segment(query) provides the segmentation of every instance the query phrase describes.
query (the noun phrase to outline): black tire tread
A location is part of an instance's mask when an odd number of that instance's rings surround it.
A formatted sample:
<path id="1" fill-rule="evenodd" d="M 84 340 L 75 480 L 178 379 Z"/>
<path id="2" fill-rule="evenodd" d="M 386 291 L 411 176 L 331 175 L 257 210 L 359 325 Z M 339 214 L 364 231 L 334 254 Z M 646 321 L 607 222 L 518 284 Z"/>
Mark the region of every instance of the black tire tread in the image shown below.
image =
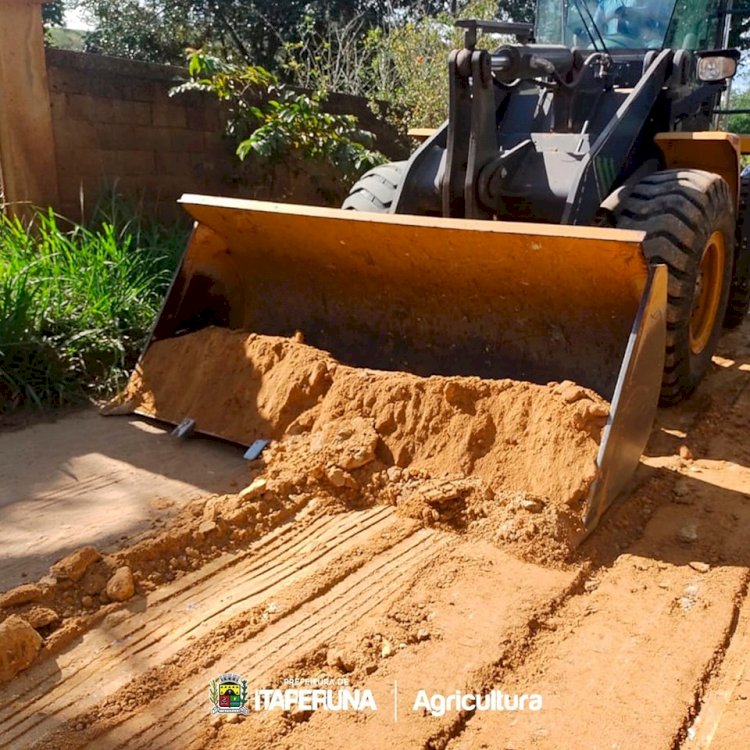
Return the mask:
<path id="1" fill-rule="evenodd" d="M 385 164 L 377 166 L 367 172 L 356 182 L 342 205 L 343 209 L 350 210 L 381 213 L 389 212 L 398 189 L 407 162 L 403 161 Z"/>
<path id="2" fill-rule="evenodd" d="M 645 231 L 644 251 L 650 263 L 668 266 L 667 339 L 665 364 L 661 392 L 661 404 L 671 404 L 681 401 L 695 389 L 708 367 L 720 332 L 729 293 L 731 264 L 727 263 L 724 288 L 714 329 L 707 347 L 699 356 L 689 350 L 689 326 L 700 256 L 708 238 L 714 230 L 721 229 L 725 238 L 727 257 L 732 258 L 734 238 L 734 203 L 728 184 L 718 175 L 700 170 L 681 169 L 658 172 L 643 179 L 626 198 L 616 221 L 617 228 Z"/>
<path id="3" fill-rule="evenodd" d="M 738 214 L 735 237 L 735 262 L 727 309 L 724 320 L 724 327 L 732 329 L 740 326 L 744 321 L 750 308 L 750 280 L 746 271 L 738 271 L 737 267 L 738 261 L 742 254 L 750 253 L 748 233 L 750 233 L 746 214 L 750 203 L 750 177 L 740 177 L 740 188 Z"/>

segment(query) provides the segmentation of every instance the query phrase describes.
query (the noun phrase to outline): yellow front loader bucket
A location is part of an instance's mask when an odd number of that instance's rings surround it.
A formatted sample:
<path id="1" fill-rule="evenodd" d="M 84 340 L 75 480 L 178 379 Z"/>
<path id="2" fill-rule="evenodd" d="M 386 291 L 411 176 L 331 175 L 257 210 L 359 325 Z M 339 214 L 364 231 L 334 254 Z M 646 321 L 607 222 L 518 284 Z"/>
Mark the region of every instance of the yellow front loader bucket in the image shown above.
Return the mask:
<path id="1" fill-rule="evenodd" d="M 149 343 L 215 325 L 269 335 L 290 336 L 301 330 L 306 343 L 327 351 L 344 364 L 425 375 L 474 375 L 486 378 L 509 378 L 540 383 L 569 380 L 590 388 L 612 403 L 597 459 L 598 477 L 588 496 L 585 525 L 590 530 L 633 473 L 653 423 L 662 375 L 665 340 L 666 268 L 648 266 L 641 248 L 643 233 L 619 230 L 366 213 L 285 204 L 185 195 L 181 202 L 197 223 Z M 138 411 L 176 424 L 187 414 L 166 413 L 157 402 Z M 185 386 L 211 399 L 211 383 L 193 383 L 197 375 L 185 372 Z M 201 432 L 227 437 L 220 422 L 196 426 Z"/>

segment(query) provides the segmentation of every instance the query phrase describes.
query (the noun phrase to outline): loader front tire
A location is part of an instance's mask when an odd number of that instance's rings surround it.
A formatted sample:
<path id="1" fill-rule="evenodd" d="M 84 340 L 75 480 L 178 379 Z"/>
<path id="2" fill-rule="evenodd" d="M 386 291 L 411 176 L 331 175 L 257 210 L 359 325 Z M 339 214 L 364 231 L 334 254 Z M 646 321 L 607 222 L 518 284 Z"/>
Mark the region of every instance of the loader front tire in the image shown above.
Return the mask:
<path id="1" fill-rule="evenodd" d="M 406 161 L 401 161 L 379 165 L 365 173 L 352 187 L 348 196 L 342 205 L 342 209 L 380 213 L 389 213 L 395 197 L 405 169 Z"/>
<path id="2" fill-rule="evenodd" d="M 665 264 L 668 268 L 667 335 L 666 355 L 660 399 L 661 404 L 674 404 L 684 399 L 696 388 L 709 366 L 722 328 L 731 284 L 735 230 L 734 200 L 728 185 L 719 175 L 699 170 L 667 170 L 652 174 L 638 183 L 622 205 L 616 224 L 618 228 L 645 231 L 644 252 L 650 264 Z"/>

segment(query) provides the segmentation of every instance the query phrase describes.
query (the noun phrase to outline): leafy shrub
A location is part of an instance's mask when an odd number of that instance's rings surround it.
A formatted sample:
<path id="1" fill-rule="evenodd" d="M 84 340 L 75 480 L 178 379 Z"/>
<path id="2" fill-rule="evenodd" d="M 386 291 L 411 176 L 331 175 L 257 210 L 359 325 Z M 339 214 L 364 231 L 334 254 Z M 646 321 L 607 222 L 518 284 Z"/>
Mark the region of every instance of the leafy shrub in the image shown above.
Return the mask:
<path id="1" fill-rule="evenodd" d="M 499 8 L 497 0 L 471 0 L 456 5 L 456 15 L 448 12 L 446 3 L 440 11 L 435 4 L 422 0 L 385 16 L 382 23 L 375 27 L 368 26 L 362 17 L 327 26 L 324 31 L 312 26 L 303 34 L 300 41 L 286 44 L 284 68 L 297 85 L 368 97 L 374 111 L 380 111 L 382 102 L 388 105 L 382 114 L 399 128 L 420 127 L 437 127 L 447 116 L 448 82 L 448 57 L 451 50 L 462 45 L 463 32 L 455 27 L 456 17 L 490 19 L 498 17 L 520 21 L 531 20 L 534 5 L 526 0 L 508 0 Z"/>
<path id="2" fill-rule="evenodd" d="M 373 79 L 372 91 L 374 100 L 386 102 L 396 119 L 396 124 L 406 129 L 413 127 L 437 127 L 446 119 L 448 106 L 448 58 L 451 50 L 463 45 L 463 30 L 455 27 L 455 16 L 443 11 L 435 15 L 426 15 L 387 27 L 371 30 L 364 43 L 373 50 L 370 74 Z M 498 3 L 494 0 L 471 0 L 461 9 L 460 18 L 494 19 L 498 14 Z M 490 42 L 486 38 L 480 38 L 479 46 L 494 47 L 498 42 Z M 520 11 L 514 20 L 527 20 Z"/>
<path id="3" fill-rule="evenodd" d="M 360 128 L 355 116 L 330 114 L 324 110 L 325 94 L 319 91 L 311 94 L 292 90 L 279 83 L 275 76 L 260 66 L 238 66 L 224 62 L 199 50 L 189 50 L 188 70 L 191 80 L 172 89 L 171 95 L 197 90 L 211 93 L 226 104 L 228 116 L 227 133 L 235 141 L 237 154 L 242 161 L 252 153 L 273 163 L 287 162 L 293 158 L 328 161 L 348 179 L 354 179 L 369 168 L 384 161 L 384 157 L 372 148 L 374 139 L 371 133 Z"/>

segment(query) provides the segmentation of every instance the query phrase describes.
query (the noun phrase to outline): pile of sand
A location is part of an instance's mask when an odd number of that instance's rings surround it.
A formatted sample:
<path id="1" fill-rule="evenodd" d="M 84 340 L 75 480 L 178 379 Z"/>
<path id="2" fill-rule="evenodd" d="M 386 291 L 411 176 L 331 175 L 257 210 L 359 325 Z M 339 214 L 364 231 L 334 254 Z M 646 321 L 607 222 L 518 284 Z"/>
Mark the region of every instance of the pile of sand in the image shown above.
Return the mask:
<path id="1" fill-rule="evenodd" d="M 27 584 L 0 596 L 0 682 L 7 680 L 41 654 L 53 653 L 85 629 L 87 623 L 129 597 L 168 583 L 229 549 L 246 545 L 292 518 L 389 503 L 402 514 L 425 523 L 490 540 L 538 563 L 559 563 L 568 559 L 580 531 L 584 501 L 596 473 L 595 456 L 609 406 L 592 392 L 568 382 L 543 386 L 507 380 L 491 381 L 468 377 L 418 377 L 407 373 L 364 370 L 341 365 L 325 353 L 295 341 L 209 327 L 191 335 L 158 342 L 150 348 L 118 404 L 176 422 L 188 416 L 196 420 L 198 429 L 248 444 L 261 437 L 272 440 L 260 458 L 249 465 L 248 486 L 234 495 L 202 498 L 191 503 L 160 533 L 109 555 L 84 547 L 55 564 L 38 584 Z M 127 593 L 121 597 L 112 581 L 127 572 Z"/>
<path id="2" fill-rule="evenodd" d="M 334 361 L 323 352 L 288 339 L 256 336 L 221 328 L 210 327 L 193 334 L 158 342 L 150 347 L 144 359 L 137 367 L 125 391 L 118 400 L 138 408 L 141 413 L 158 414 L 165 420 L 178 422 L 187 416 L 195 419 L 201 431 L 216 434 L 236 442 L 249 444 L 256 437 L 280 438 L 293 421 L 317 405 L 330 387 Z"/>
<path id="3" fill-rule="evenodd" d="M 569 382 L 540 385 L 508 380 L 493 381 L 470 377 L 419 377 L 408 373 L 375 371 L 344 366 L 323 352 L 291 339 L 262 336 L 219 328 L 207 328 L 189 335 L 157 342 L 150 347 L 121 399 L 133 408 L 177 423 L 187 416 L 196 420 L 197 429 L 248 444 L 261 437 L 274 441 L 264 454 L 263 483 L 252 491 L 306 498 L 331 509 L 375 502 L 390 503 L 428 523 L 446 523 L 455 528 L 476 530 L 498 541 L 520 545 L 522 555 L 536 559 L 561 556 L 559 548 L 534 542 L 540 533 L 564 544 L 580 531 L 584 499 L 596 474 L 595 459 L 609 405 L 594 393 Z"/>

